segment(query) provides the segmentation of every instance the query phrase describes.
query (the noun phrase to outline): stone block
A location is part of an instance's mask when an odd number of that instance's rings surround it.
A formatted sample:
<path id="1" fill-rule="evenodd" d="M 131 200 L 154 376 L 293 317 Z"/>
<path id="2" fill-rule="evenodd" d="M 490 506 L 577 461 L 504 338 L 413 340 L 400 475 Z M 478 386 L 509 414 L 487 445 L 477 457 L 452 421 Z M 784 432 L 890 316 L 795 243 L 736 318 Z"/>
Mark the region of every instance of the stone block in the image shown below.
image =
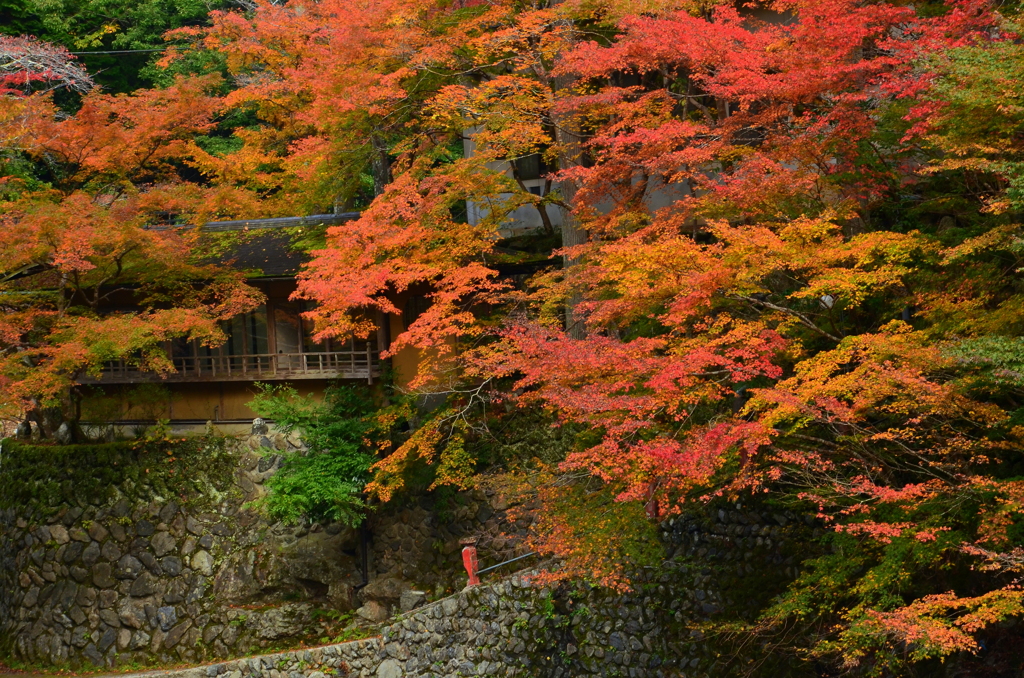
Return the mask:
<path id="1" fill-rule="evenodd" d="M 228 648 L 234 645 L 239 635 L 239 627 L 235 625 L 227 625 L 221 633 L 220 639 Z"/>
<path id="2" fill-rule="evenodd" d="M 76 624 L 82 624 L 87 621 L 88 617 L 82 609 L 82 608 L 76 605 L 67 613 Z"/>
<path id="3" fill-rule="evenodd" d="M 135 528 L 136 534 L 141 537 L 148 537 L 154 534 L 156 527 L 153 523 L 147 520 L 141 520 L 136 523 Z"/>
<path id="4" fill-rule="evenodd" d="M 211 644 L 215 638 L 217 638 L 223 629 L 223 625 L 215 624 L 207 627 L 203 630 L 202 637 L 203 643 L 207 645 Z"/>
<path id="5" fill-rule="evenodd" d="M 136 579 L 143 570 L 143 563 L 132 555 L 126 554 L 118 560 L 114 576 L 120 579 Z"/>
<path id="6" fill-rule="evenodd" d="M 112 522 L 108 528 L 112 537 L 119 542 L 123 542 L 127 540 L 129 535 L 124 525 L 119 522 Z"/>
<path id="7" fill-rule="evenodd" d="M 215 524 L 211 529 L 211 531 L 214 535 L 221 536 L 231 536 L 233 533 L 233 531 L 229 525 L 223 522 Z M 209 546 L 204 546 L 204 548 L 209 548 Z"/>
<path id="8" fill-rule="evenodd" d="M 159 562 L 163 573 L 172 577 L 177 577 L 182 572 L 182 562 L 177 556 L 166 556 Z"/>
<path id="9" fill-rule="evenodd" d="M 312 620 L 312 605 L 296 603 L 286 603 L 278 607 L 267 610 L 257 615 L 252 615 L 246 622 L 246 627 L 252 630 L 257 637 L 271 641 L 289 637 L 294 637 L 302 635 Z"/>
<path id="10" fill-rule="evenodd" d="M 377 601 L 370 600 L 356 611 L 357 615 L 372 622 L 377 623 L 383 622 L 390 616 L 386 607 Z"/>
<path id="11" fill-rule="evenodd" d="M 112 609 L 101 609 L 98 614 L 101 620 L 109 626 L 117 628 L 121 626 L 121 624 L 118 613 Z"/>
<path id="12" fill-rule="evenodd" d="M 204 531 L 203 525 L 193 516 L 188 516 L 186 520 L 186 530 L 197 537 L 202 535 Z"/>
<path id="13" fill-rule="evenodd" d="M 92 566 L 91 572 L 92 574 L 92 581 L 95 586 L 102 589 L 109 589 L 114 587 L 116 582 L 112 576 L 112 568 L 110 562 L 99 562 Z"/>
<path id="14" fill-rule="evenodd" d="M 180 578 L 171 580 L 163 597 L 164 603 L 172 605 L 184 602 L 188 589 L 188 585 L 186 581 Z"/>
<path id="15" fill-rule="evenodd" d="M 91 539 L 99 543 L 103 543 L 108 537 L 109 533 L 102 523 L 95 521 L 89 526 L 88 533 Z"/>
<path id="16" fill-rule="evenodd" d="M 237 475 L 237 483 L 242 492 L 247 495 L 254 491 L 255 485 L 253 480 L 249 473 L 241 470 Z"/>
<path id="17" fill-rule="evenodd" d="M 122 554 L 113 540 L 109 540 L 104 542 L 101 548 L 100 553 L 101 557 L 105 560 L 112 563 L 118 561 Z"/>
<path id="18" fill-rule="evenodd" d="M 79 626 L 72 631 L 70 644 L 77 648 L 83 648 L 90 642 L 89 633 L 89 629 L 83 626 Z"/>
<path id="19" fill-rule="evenodd" d="M 176 543 L 175 539 L 171 536 L 169 532 L 161 531 L 154 535 L 151 540 L 151 545 L 156 556 L 160 557 L 164 556 L 174 550 Z"/>
<path id="20" fill-rule="evenodd" d="M 82 652 L 83 656 L 91 662 L 94 666 L 100 667 L 104 665 L 103 657 L 94 644 L 90 643 L 86 647 Z"/>
<path id="21" fill-rule="evenodd" d="M 86 567 L 90 567 L 100 560 L 101 552 L 100 544 L 96 541 L 92 541 L 85 548 L 82 553 L 82 562 Z"/>
<path id="22" fill-rule="evenodd" d="M 191 604 L 196 602 L 203 598 L 207 588 L 207 580 L 201 576 L 193 576 L 191 586 L 186 595 L 185 602 Z"/>
<path id="23" fill-rule="evenodd" d="M 101 590 L 98 595 L 99 607 L 102 609 L 110 608 L 114 606 L 118 598 L 118 593 L 113 590 Z"/>
<path id="24" fill-rule="evenodd" d="M 117 639 L 117 629 L 109 628 L 104 631 L 97 645 L 97 649 L 101 652 L 105 652 L 112 646 L 113 646 Z"/>
<path id="25" fill-rule="evenodd" d="M 193 568 L 201 573 L 205 576 L 210 576 L 213 574 L 214 560 L 212 556 L 205 550 L 201 550 L 192 555 L 191 564 Z"/>
<path id="26" fill-rule="evenodd" d="M 75 562 L 81 555 L 84 549 L 84 544 L 79 541 L 73 541 L 66 546 L 61 559 L 64 563 L 69 564 Z"/>
<path id="27" fill-rule="evenodd" d="M 133 597 L 140 598 L 150 596 L 157 592 L 157 579 L 151 574 L 147 572 L 138 577 L 131 585 L 130 594 Z"/>
<path id="28" fill-rule="evenodd" d="M 171 501 L 164 506 L 160 511 L 158 515 L 160 520 L 165 523 L 170 523 L 175 517 L 179 511 L 179 507 L 177 503 Z"/>
<path id="29" fill-rule="evenodd" d="M 133 633 L 131 637 L 130 649 L 137 650 L 144 648 L 150 644 L 151 638 L 149 634 L 142 630 L 138 630 Z"/>
<path id="30" fill-rule="evenodd" d="M 401 611 L 407 612 L 421 606 L 426 603 L 426 593 L 422 591 L 407 590 L 401 593 L 399 606 Z"/>
<path id="31" fill-rule="evenodd" d="M 192 624 L 191 620 L 186 620 L 171 629 L 166 635 L 163 642 L 163 646 L 168 649 L 171 649 L 179 643 Z"/>
<path id="32" fill-rule="evenodd" d="M 134 601 L 126 598 L 119 607 L 118 610 L 120 621 L 127 626 L 137 629 L 141 629 L 147 624 L 147 619 L 144 604 L 138 601 Z"/>
<path id="33" fill-rule="evenodd" d="M 169 631 L 177 623 L 178 619 L 175 608 L 171 606 L 157 608 L 156 614 L 158 623 L 163 631 Z"/>

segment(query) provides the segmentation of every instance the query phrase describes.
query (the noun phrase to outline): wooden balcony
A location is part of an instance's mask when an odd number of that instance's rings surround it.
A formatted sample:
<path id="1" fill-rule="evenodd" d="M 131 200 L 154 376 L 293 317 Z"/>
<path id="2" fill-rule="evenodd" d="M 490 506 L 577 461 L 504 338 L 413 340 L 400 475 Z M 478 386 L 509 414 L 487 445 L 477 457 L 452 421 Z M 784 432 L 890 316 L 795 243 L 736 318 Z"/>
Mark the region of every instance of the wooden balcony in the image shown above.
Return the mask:
<path id="1" fill-rule="evenodd" d="M 371 383 L 380 373 L 379 356 L 372 343 L 353 344 L 348 350 L 325 352 L 266 354 L 254 355 L 220 355 L 177 357 L 172 359 L 176 370 L 164 375 L 141 371 L 138 367 L 122 361 L 113 361 L 105 365 L 99 378 L 80 378 L 80 382 L 86 384 L 124 384 L 150 382 L 184 383 L 189 382 L 254 381 L 321 379 L 364 379 Z"/>

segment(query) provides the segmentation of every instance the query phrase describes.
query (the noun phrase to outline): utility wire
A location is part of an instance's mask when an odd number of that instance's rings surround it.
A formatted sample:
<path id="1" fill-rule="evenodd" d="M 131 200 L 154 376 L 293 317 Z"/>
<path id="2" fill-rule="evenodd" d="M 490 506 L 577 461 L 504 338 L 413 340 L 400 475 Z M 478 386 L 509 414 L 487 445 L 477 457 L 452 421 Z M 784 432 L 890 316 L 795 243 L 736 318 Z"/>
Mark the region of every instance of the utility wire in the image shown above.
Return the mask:
<path id="1" fill-rule="evenodd" d="M 156 48 L 152 49 L 142 49 L 120 50 L 100 51 L 70 52 L 70 54 L 77 56 L 97 54 L 105 55 L 116 54 L 143 53 L 162 52 L 167 50 L 169 48 Z"/>

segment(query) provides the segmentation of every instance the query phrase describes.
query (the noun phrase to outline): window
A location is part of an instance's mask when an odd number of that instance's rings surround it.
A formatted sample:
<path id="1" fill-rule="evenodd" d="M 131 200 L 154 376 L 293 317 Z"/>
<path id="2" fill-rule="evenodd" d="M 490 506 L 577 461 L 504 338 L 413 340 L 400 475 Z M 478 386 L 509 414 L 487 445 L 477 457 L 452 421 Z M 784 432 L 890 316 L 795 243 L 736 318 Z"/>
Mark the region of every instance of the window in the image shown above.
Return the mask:
<path id="1" fill-rule="evenodd" d="M 238 315 L 225 323 L 225 329 L 229 339 L 225 345 L 226 354 L 231 356 L 254 355 L 269 355 L 269 343 L 267 313 L 266 305 L 262 305 L 253 311 Z"/>
<path id="2" fill-rule="evenodd" d="M 543 175 L 549 172 L 549 169 L 544 162 L 541 154 L 531 154 L 512 161 L 520 180 L 533 180 L 542 178 Z"/>
<path id="3" fill-rule="evenodd" d="M 315 328 L 313 321 L 303 317 L 300 315 L 301 328 L 302 332 L 302 349 L 304 353 L 308 353 L 327 352 L 332 350 L 331 344 L 331 340 L 327 340 L 319 342 L 313 341 L 313 336 Z M 313 302 L 304 302 L 301 308 L 303 312 L 311 310 L 314 305 Z"/>
<path id="4" fill-rule="evenodd" d="M 413 295 L 407 300 L 403 309 L 403 324 L 407 330 L 431 305 L 430 301 L 426 297 L 418 295 Z"/>
<path id="5" fill-rule="evenodd" d="M 267 356 L 269 352 L 269 338 L 266 306 L 262 305 L 252 311 L 236 316 L 221 325 L 228 339 L 223 345 L 216 347 L 204 346 L 201 341 L 178 338 L 171 342 L 170 350 L 173 364 L 178 371 L 186 373 L 210 373 L 223 370 L 228 367 L 233 370 L 257 368 L 260 359 L 252 356 Z"/>

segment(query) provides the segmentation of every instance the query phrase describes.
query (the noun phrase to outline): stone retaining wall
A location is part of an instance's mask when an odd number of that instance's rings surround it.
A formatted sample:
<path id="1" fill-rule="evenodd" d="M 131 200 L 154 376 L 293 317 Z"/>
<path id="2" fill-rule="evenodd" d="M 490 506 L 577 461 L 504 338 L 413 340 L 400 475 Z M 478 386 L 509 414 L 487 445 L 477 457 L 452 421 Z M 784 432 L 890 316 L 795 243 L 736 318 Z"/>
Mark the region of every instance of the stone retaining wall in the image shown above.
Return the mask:
<path id="1" fill-rule="evenodd" d="M 584 676 L 668 677 L 681 675 L 681 659 L 689 666 L 690 659 L 683 656 L 677 634 L 663 624 L 668 617 L 649 595 L 613 595 L 606 591 L 574 589 L 570 596 L 532 587 L 525 577 L 518 576 L 490 585 L 479 586 L 425 607 L 384 628 L 381 637 L 361 641 L 242 659 L 215 665 L 159 674 L 171 678 L 324 678 L 331 675 L 343 678 L 451 678 L 458 676 L 521 676 L 530 678 Z"/>
<path id="2" fill-rule="evenodd" d="M 234 440 L 215 442 L 196 452 L 197 464 L 204 455 L 220 457 L 219 475 L 210 470 L 201 490 L 185 498 L 150 480 L 152 473 L 107 489 L 106 495 L 70 490 L 71 499 L 48 505 L 0 507 L 0 655 L 33 665 L 70 667 L 195 662 L 268 650 L 328 635 L 331 614 L 359 609 L 368 611 L 366 624 L 381 622 L 400 609 L 402 593 L 419 589 L 438 597 L 465 584 L 458 541 L 469 534 L 493 537 L 483 543 L 484 555 L 493 562 L 512 551 L 499 532 L 524 528 L 507 525 L 481 492 L 453 497 L 443 520 L 427 501 L 388 507 L 371 516 L 367 543 L 368 584 L 364 586 L 360 552 L 365 545 L 359 533 L 340 524 L 287 525 L 270 522 L 251 505 L 266 493 L 264 482 L 278 469 L 283 451 L 302 449 L 299 439 L 260 434 Z M 18 461 L 7 447 L 0 472 L 10 472 Z M 191 474 L 206 474 L 190 463 L 184 469 Z"/>
<path id="3" fill-rule="evenodd" d="M 415 610 L 382 628 L 379 638 L 247 658 L 191 669 L 163 672 L 157 678 L 442 678 L 477 676 L 519 676 L 525 678 L 567 678 L 589 676 L 644 678 L 716 678 L 735 675 L 735 657 L 723 654 L 721 646 L 703 636 L 701 625 L 725 609 L 753 611 L 778 588 L 765 582 L 786 580 L 796 574 L 790 545 L 818 527 L 791 514 L 763 514 L 732 506 L 670 519 L 661 528 L 669 557 L 663 567 L 639 573 L 636 593 L 624 594 L 577 584 L 543 588 L 530 583 L 531 572 L 472 588 Z"/>
<path id="4" fill-rule="evenodd" d="M 458 537 L 469 534 L 485 537 L 483 566 L 511 553 L 511 537 L 525 528 L 505 522 L 498 497 L 463 495 L 439 508 L 420 501 L 380 512 L 371 520 L 370 583 L 360 588 L 359 535 L 338 525 L 273 526 L 246 505 L 264 492 L 262 484 L 280 461 L 275 452 L 290 441 L 256 436 L 230 447 L 232 476 L 213 483 L 204 503 L 171 499 L 140 487 L 121 487 L 116 502 L 84 497 L 40 514 L 8 508 L 0 511 L 0 649 L 34 666 L 118 666 L 127 664 L 192 663 L 273 650 L 317 638 L 317 609 L 371 611 L 379 622 L 400 609 L 422 603 L 425 595 L 402 596 L 419 587 L 438 595 L 466 581 L 459 563 Z M 637 593 L 624 595 L 584 586 L 535 589 L 519 578 L 471 589 L 408 613 L 408 617 L 383 628 L 379 639 L 230 662 L 186 675 L 195 678 L 226 674 L 231 678 L 293 678 L 491 675 L 548 676 L 726 676 L 734 674 L 728 651 L 702 637 L 702 624 L 723 613 L 749 617 L 796 575 L 794 554 L 817 527 L 809 520 L 722 503 L 713 508 L 670 519 L 660 526 L 667 559 L 656 569 L 639 573 Z"/>

